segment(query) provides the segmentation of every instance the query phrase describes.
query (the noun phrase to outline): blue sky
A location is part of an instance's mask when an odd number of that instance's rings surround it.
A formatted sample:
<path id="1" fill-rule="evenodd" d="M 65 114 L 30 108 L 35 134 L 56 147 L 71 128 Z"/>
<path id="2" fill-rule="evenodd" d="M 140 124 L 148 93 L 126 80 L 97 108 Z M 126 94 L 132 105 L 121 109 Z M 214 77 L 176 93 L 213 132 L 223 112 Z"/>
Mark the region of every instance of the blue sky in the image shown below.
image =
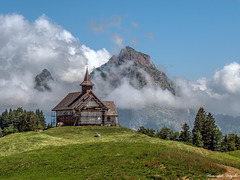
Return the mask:
<path id="1" fill-rule="evenodd" d="M 234 0 L 229 1 L 223 0 L 168 0 L 155 0 L 149 1 L 139 0 L 123 1 L 97 0 L 80 1 L 48 0 L 35 1 L 29 0 L 8 0 L 0 3 L 0 14 L 8 14 L 15 13 L 23 15 L 27 21 L 33 22 L 43 14 L 44 14 L 53 22 L 61 26 L 68 31 L 75 37 L 79 39 L 79 42 L 95 50 L 105 48 L 112 54 L 117 53 L 122 45 L 129 45 L 137 50 L 150 55 L 152 60 L 155 64 L 164 66 L 168 75 L 172 78 L 177 77 L 182 77 L 191 80 L 196 80 L 202 77 L 211 78 L 216 71 L 223 68 L 225 65 L 235 61 L 240 63 L 240 0 Z"/>

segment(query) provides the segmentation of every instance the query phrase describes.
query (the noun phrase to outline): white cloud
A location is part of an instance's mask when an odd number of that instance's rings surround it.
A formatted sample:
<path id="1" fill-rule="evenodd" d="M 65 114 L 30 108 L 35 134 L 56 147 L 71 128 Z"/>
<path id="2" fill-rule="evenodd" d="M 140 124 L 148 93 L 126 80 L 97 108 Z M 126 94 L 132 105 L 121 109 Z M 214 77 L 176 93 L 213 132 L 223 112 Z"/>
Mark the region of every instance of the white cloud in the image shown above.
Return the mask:
<path id="1" fill-rule="evenodd" d="M 83 51 L 84 49 L 83 53 L 88 60 L 89 60 L 88 63 L 89 70 L 92 71 L 93 69 L 98 67 L 101 66 L 101 65 L 106 63 L 106 59 L 107 61 L 109 60 L 111 56 L 107 50 L 105 48 L 95 51 L 84 45 L 82 47 Z"/>
<path id="2" fill-rule="evenodd" d="M 211 111 L 217 113 L 229 114 L 234 115 L 240 115 L 239 109 L 240 107 L 240 91 L 239 93 L 240 85 L 240 66 L 237 62 L 233 62 L 223 67 L 223 69 L 216 71 L 212 79 L 201 78 L 195 82 L 189 82 L 185 87 L 183 81 L 176 81 L 182 90 L 183 93 L 181 97 L 189 107 L 193 106 L 198 104 L 198 107 L 202 106 L 207 108 Z M 188 103 L 191 102 L 193 103 Z"/>
<path id="3" fill-rule="evenodd" d="M 221 88 L 225 90 L 226 92 L 234 94 L 240 94 L 240 64 L 236 63 L 238 62 L 233 62 L 233 63 L 226 65 L 223 69 L 216 72 L 213 79 L 216 85 L 221 86 Z"/>
<path id="4" fill-rule="evenodd" d="M 124 47 L 124 40 L 122 36 L 118 34 L 114 34 L 111 39 L 112 39 L 113 42 L 119 49 Z"/>
<path id="5" fill-rule="evenodd" d="M 135 46 L 138 45 L 139 41 L 137 38 L 132 38 L 130 41 L 131 44 Z"/>
<path id="6" fill-rule="evenodd" d="M 131 25 L 136 29 L 138 29 L 140 26 L 138 23 L 134 22 L 132 22 Z"/>
<path id="7" fill-rule="evenodd" d="M 118 108 L 129 109 L 141 109 L 147 106 L 152 105 L 160 107 L 168 107 L 180 109 L 193 109 L 197 110 L 201 107 L 203 107 L 208 111 L 214 113 L 220 113 L 234 115 L 240 115 L 240 110 L 239 112 L 240 104 L 239 81 L 239 76 L 240 64 L 234 62 L 224 67 L 221 70 L 217 71 L 212 79 L 201 78 L 197 81 L 193 82 L 183 79 L 175 79 L 175 82 L 178 88 L 178 94 L 175 96 L 167 90 L 163 90 L 160 88 L 147 85 L 147 86 L 141 89 L 136 89 L 129 84 L 134 84 L 134 80 L 130 80 L 123 76 L 119 77 L 123 69 L 129 68 L 125 66 L 121 66 L 117 68 L 110 67 L 110 71 L 113 71 L 118 77 L 120 85 L 116 88 L 112 88 L 110 84 L 112 83 L 111 78 L 107 81 L 101 81 L 100 75 L 98 78 L 98 87 L 97 94 L 101 94 L 101 89 L 105 87 L 108 91 L 104 91 L 105 100 L 113 100 L 116 104 Z M 148 74 L 141 71 L 147 79 L 151 79 Z M 107 74 L 108 77 L 115 77 L 113 75 Z M 127 64 L 130 66 L 132 64 Z"/>
<path id="8" fill-rule="evenodd" d="M 97 33 L 101 33 L 106 31 L 110 28 L 114 27 L 119 28 L 121 27 L 122 17 L 123 16 L 115 16 L 110 19 L 106 21 L 106 20 L 101 19 L 100 21 L 96 23 L 95 20 L 91 20 L 89 24 L 89 29 Z"/>
<path id="9" fill-rule="evenodd" d="M 25 19 L 22 15 L 16 14 L 9 14 L 7 15 L 0 15 L 0 109 L 22 106 L 25 108 L 35 108 L 39 107 L 48 110 L 54 107 L 58 101 L 70 91 L 80 90 L 79 84 L 82 80 L 85 72 L 86 65 L 89 64 L 89 68 L 90 72 L 94 68 L 106 63 L 111 56 L 105 48 L 95 51 L 84 45 L 79 44 L 78 40 L 69 32 L 58 25 L 52 22 L 44 15 L 38 18 L 35 22 L 31 23 Z M 48 69 L 51 73 L 55 80 L 50 86 L 52 87 L 52 92 L 39 92 L 34 89 L 34 79 L 36 75 L 40 73 L 44 68 Z"/>
<path id="10" fill-rule="evenodd" d="M 149 40 L 153 41 L 157 40 L 156 36 L 152 33 L 154 32 L 149 31 L 147 35 Z"/>
<path id="11" fill-rule="evenodd" d="M 108 100 L 114 100 L 118 108 L 127 109 L 140 109 L 145 107 L 148 105 L 173 105 L 169 103 L 174 100 L 174 96 L 169 91 L 165 90 L 165 91 L 160 88 L 161 87 L 155 88 L 147 86 L 142 89 L 136 89 L 129 85 L 129 81 L 125 79 L 124 78 L 122 85 L 111 92 L 109 94 L 105 99 Z"/>

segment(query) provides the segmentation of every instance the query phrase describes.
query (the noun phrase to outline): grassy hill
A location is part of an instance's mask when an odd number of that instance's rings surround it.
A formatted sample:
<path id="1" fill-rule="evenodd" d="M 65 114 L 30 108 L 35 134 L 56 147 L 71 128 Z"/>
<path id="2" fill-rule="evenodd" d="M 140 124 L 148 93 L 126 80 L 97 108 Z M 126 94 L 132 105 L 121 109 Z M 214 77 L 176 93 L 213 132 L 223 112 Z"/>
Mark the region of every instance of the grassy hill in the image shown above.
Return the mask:
<path id="1" fill-rule="evenodd" d="M 155 178 L 164 179 L 175 179 L 183 177 L 188 177 L 201 179 L 205 179 L 207 174 L 221 174 L 225 171 L 214 163 L 224 164 L 235 167 L 240 169 L 240 151 L 228 153 L 213 152 L 181 143 L 149 137 L 132 130 L 122 127 L 63 127 L 59 128 L 54 128 L 40 132 L 30 132 L 11 134 L 0 139 L 0 179 L 87 179 L 113 179 L 111 178 L 123 179 Z M 93 137 L 97 133 L 101 134 L 101 137 Z"/>

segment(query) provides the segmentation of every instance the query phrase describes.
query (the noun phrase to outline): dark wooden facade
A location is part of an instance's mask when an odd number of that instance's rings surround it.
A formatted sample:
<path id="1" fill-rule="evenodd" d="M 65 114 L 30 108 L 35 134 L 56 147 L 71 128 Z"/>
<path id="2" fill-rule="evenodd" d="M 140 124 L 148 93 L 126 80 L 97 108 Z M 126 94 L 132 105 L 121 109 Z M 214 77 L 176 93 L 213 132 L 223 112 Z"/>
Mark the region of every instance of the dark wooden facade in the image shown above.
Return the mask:
<path id="1" fill-rule="evenodd" d="M 85 74 L 84 81 L 79 85 L 82 86 L 82 92 L 76 92 L 70 93 L 55 107 L 51 110 L 56 112 L 56 123 L 62 123 L 66 126 L 86 126 L 90 125 L 105 126 L 119 126 L 118 119 L 118 114 L 115 105 L 113 101 L 100 101 L 97 97 L 93 92 L 93 88 L 94 84 L 90 80 L 87 69 Z"/>

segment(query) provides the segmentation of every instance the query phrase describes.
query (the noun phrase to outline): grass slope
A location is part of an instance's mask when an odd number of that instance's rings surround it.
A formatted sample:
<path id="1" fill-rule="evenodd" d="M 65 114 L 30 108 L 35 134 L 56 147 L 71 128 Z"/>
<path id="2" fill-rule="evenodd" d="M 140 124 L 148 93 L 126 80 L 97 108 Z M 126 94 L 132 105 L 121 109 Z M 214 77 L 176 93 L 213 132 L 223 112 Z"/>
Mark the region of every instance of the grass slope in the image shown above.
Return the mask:
<path id="1" fill-rule="evenodd" d="M 216 162 L 221 164 L 230 165 L 240 169 L 240 151 L 229 153 L 212 152 L 207 150 L 186 145 L 182 143 L 152 138 L 123 127 L 62 127 L 60 128 L 54 128 L 41 132 L 30 132 L 11 134 L 0 139 L 0 179 L 97 179 L 106 178 L 129 179 L 148 178 L 175 179 L 188 176 L 192 178 L 205 179 L 207 174 L 222 174 L 225 170 L 215 165 Z M 96 133 L 100 133 L 101 137 L 97 138 L 93 137 Z"/>

